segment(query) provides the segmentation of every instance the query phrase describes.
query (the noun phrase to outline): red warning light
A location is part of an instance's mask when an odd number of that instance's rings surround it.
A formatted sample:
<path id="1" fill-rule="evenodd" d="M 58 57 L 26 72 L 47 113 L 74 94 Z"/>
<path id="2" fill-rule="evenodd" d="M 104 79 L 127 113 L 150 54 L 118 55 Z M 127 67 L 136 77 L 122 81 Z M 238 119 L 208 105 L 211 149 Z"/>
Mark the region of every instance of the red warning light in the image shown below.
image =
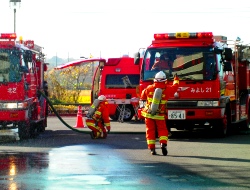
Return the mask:
<path id="1" fill-rule="evenodd" d="M 11 39 L 9 40 L 13 39 L 16 39 L 17 38 L 16 33 L 1 33 L 0 35 L 0 39 Z"/>

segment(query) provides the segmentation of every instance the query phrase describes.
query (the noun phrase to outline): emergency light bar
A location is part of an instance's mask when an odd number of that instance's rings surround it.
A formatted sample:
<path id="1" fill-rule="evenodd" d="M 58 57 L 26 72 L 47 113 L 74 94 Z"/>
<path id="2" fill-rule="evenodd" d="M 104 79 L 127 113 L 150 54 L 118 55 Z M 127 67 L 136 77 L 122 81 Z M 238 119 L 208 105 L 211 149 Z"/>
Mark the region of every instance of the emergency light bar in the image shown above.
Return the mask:
<path id="1" fill-rule="evenodd" d="M 186 39 L 191 38 L 189 39 L 198 38 L 211 38 L 213 37 L 213 33 L 211 32 L 199 32 L 195 33 L 183 32 L 179 32 L 175 33 L 168 33 L 154 34 L 154 39 L 157 40 L 175 39 L 184 38 Z"/>
<path id="2" fill-rule="evenodd" d="M 8 40 L 14 39 L 15 40 L 17 38 L 16 33 L 1 33 L 0 35 L 0 39 L 10 39 Z"/>

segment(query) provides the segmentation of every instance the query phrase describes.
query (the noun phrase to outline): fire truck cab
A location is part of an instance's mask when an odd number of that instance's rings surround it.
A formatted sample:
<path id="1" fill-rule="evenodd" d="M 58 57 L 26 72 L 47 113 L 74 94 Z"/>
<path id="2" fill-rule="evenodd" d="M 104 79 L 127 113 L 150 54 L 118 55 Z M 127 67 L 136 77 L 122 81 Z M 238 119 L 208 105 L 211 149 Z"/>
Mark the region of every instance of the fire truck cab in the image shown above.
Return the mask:
<path id="1" fill-rule="evenodd" d="M 0 100 L 0 135 L 15 135 L 17 140 L 35 136 L 44 130 L 47 125 L 47 104 L 45 99 L 38 92 L 39 90 L 43 92 L 47 91 L 46 85 L 46 81 L 44 81 L 44 72 L 47 68 L 47 66 L 44 62 L 45 57 L 42 51 L 42 47 L 35 45 L 33 40 L 23 41 L 21 37 L 19 42 L 16 42 L 16 33 L 2 33 L 0 36 L 0 89 L 1 93 Z"/>
<path id="2" fill-rule="evenodd" d="M 183 32 L 177 33 L 168 33 L 154 34 L 154 39 L 143 55 L 143 60 L 140 72 L 140 92 L 153 82 L 154 75 L 161 70 L 165 72 L 168 80 L 166 87 L 169 93 L 168 101 L 166 105 L 167 109 L 167 121 L 168 128 L 184 129 L 191 130 L 195 128 L 211 128 L 215 129 L 217 134 L 224 136 L 230 132 L 235 126 L 248 129 L 249 123 L 249 100 L 250 80 L 249 69 L 250 53 L 249 46 L 242 45 L 241 41 L 229 41 L 225 36 L 214 36 L 212 32 L 195 32 L 193 33 Z M 160 69 L 154 66 L 160 59 L 164 59 L 164 67 Z M 141 55 L 139 51 L 135 57 L 135 64 L 138 64 Z M 140 107 L 143 107 L 143 102 L 140 102 Z M 178 84 L 177 87 L 173 83 Z"/>
<path id="3" fill-rule="evenodd" d="M 110 118 L 114 120 L 126 121 L 130 121 L 136 114 L 139 100 L 137 89 L 139 85 L 139 80 L 140 76 L 139 71 L 139 66 L 134 64 L 134 59 L 130 57 L 124 56 L 119 58 L 110 58 L 106 59 L 100 58 L 96 58 L 84 59 L 73 61 L 57 67 L 54 69 L 63 69 L 72 66 L 79 66 L 91 63 L 95 67 L 93 74 L 92 80 L 91 97 L 91 104 L 100 95 L 105 95 L 109 103 L 109 110 Z"/>

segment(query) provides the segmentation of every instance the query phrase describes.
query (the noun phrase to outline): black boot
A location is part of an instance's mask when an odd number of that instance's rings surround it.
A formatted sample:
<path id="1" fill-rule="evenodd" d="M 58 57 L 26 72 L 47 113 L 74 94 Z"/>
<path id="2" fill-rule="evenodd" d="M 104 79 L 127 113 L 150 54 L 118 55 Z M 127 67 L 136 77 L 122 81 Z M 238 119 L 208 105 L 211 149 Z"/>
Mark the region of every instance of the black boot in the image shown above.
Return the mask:
<path id="1" fill-rule="evenodd" d="M 165 157 L 168 153 L 167 148 L 167 144 L 161 144 L 162 153 Z"/>
<path id="2" fill-rule="evenodd" d="M 156 152 L 154 147 L 152 150 L 151 148 L 151 153 L 152 155 L 156 155 Z"/>
<path id="3" fill-rule="evenodd" d="M 91 137 L 91 139 L 95 139 L 96 138 L 95 135 L 94 131 L 91 131 L 90 135 Z"/>

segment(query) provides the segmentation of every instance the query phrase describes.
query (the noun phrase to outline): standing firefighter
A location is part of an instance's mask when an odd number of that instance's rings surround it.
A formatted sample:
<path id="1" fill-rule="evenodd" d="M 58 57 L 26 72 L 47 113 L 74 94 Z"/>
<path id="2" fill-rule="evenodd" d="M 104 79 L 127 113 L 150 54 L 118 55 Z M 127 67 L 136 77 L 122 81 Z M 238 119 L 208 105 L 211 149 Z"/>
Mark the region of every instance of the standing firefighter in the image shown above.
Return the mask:
<path id="1" fill-rule="evenodd" d="M 108 101 L 107 103 L 106 98 L 104 95 L 100 95 L 93 103 L 91 106 L 87 115 L 86 123 L 88 127 L 88 128 L 92 130 L 91 134 L 91 138 L 93 139 L 102 138 L 106 138 L 108 133 L 110 132 L 110 124 L 108 106 Z"/>
<path id="2" fill-rule="evenodd" d="M 142 101 L 146 101 L 146 104 L 141 113 L 144 118 L 145 116 L 146 132 L 146 137 L 147 141 L 148 149 L 150 149 L 152 155 L 156 155 L 155 147 L 156 137 L 156 130 L 157 132 L 159 137 L 159 141 L 161 146 L 162 153 L 165 157 L 168 153 L 167 149 L 168 133 L 165 120 L 166 114 L 167 93 L 166 86 L 166 76 L 164 72 L 160 71 L 155 76 L 154 83 L 142 91 L 141 98 Z"/>

